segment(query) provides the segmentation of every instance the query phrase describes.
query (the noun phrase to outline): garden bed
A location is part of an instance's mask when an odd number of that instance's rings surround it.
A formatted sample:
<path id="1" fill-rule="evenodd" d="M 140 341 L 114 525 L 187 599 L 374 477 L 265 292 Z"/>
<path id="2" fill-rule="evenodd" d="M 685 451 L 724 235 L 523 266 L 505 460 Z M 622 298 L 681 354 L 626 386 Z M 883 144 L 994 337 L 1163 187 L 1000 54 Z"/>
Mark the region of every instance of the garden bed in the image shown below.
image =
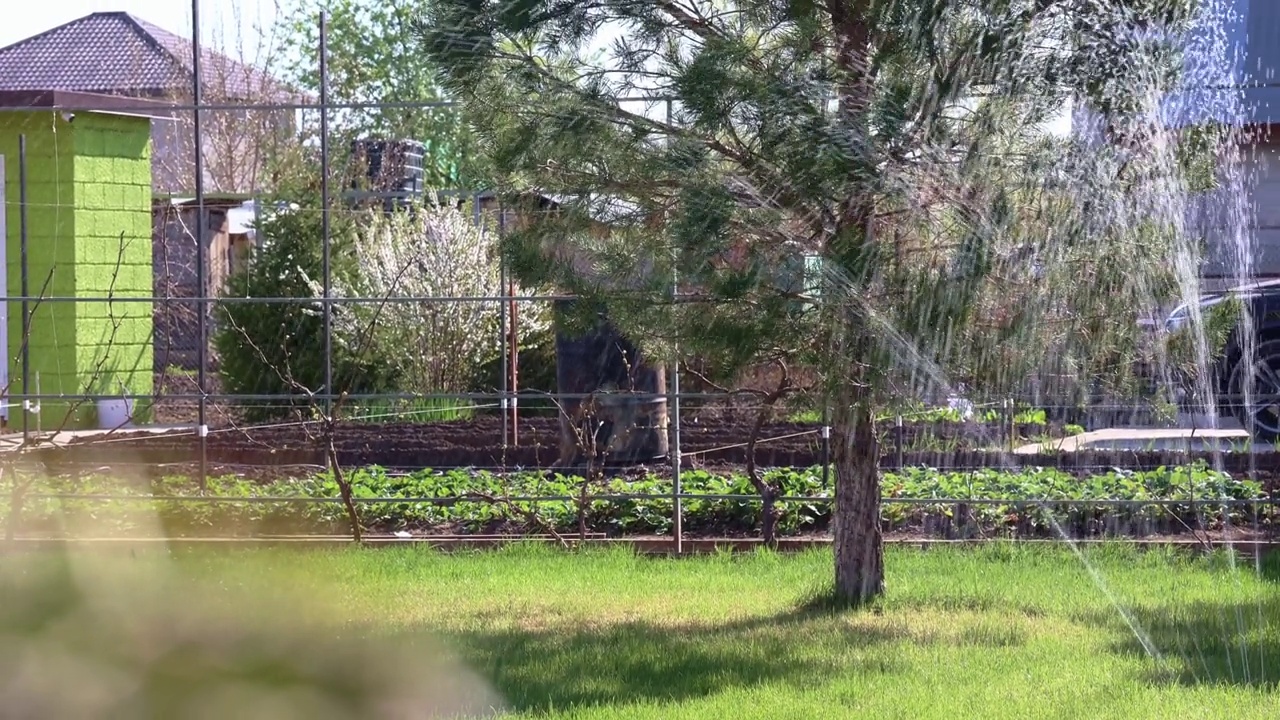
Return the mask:
<path id="1" fill-rule="evenodd" d="M 334 440 L 339 463 L 347 467 L 512 469 L 553 467 L 558 459 L 558 426 L 555 418 L 531 418 L 520 421 L 518 444 L 504 447 L 500 418 L 480 417 L 472 420 L 442 423 L 340 424 Z M 904 425 L 900 444 L 894 427 L 885 427 L 882 454 L 883 467 L 925 465 L 954 468 L 1052 466 L 1076 472 L 1115 466 L 1147 469 L 1212 457 L 1209 453 L 1145 452 L 1084 452 L 1014 455 L 1006 451 L 1011 444 L 999 424 L 934 422 Z M 157 467 L 156 473 L 172 473 L 172 466 L 198 462 L 201 444 L 193 431 L 161 434 L 117 431 L 105 443 L 101 438 L 85 437 L 66 446 L 36 450 L 27 458 L 45 464 L 49 472 L 59 473 L 118 464 Z M 325 447 L 315 425 L 293 425 L 284 427 L 218 428 L 207 437 L 207 462 L 217 465 L 262 468 L 262 473 L 297 474 L 299 467 L 325 465 Z M 745 447 L 751 426 L 744 422 L 686 423 L 681 426 L 681 446 L 685 468 L 745 464 Z M 777 423 L 764 426 L 755 459 L 761 467 L 808 467 L 825 461 L 819 426 L 811 423 Z M 1280 454 L 1225 453 L 1218 458 L 1230 472 L 1280 472 Z M 1019 441 L 1052 437 L 1055 428 L 1037 423 L 1016 428 Z"/>
<path id="2" fill-rule="evenodd" d="M 1260 481 L 1234 478 L 1199 465 L 1142 471 L 1115 470 L 1083 477 L 1052 469 L 956 472 L 917 467 L 883 474 L 883 530 L 888 533 L 926 538 L 1144 537 L 1237 529 L 1269 537 L 1280 527 L 1274 493 Z M 637 468 L 588 485 L 581 477 L 542 472 L 493 473 L 467 470 L 421 471 L 403 476 L 371 468 L 349 472 L 365 530 L 378 533 L 455 534 L 593 533 L 613 537 L 664 535 L 672 532 L 671 476 Z M 203 493 L 189 476 L 126 482 L 103 475 L 41 479 L 32 489 L 22 513 L 21 532 L 40 535 L 76 534 L 82 528 L 127 534 L 156 523 L 171 536 L 331 535 L 350 531 L 335 480 L 326 473 L 307 477 L 266 480 L 235 476 L 211 477 Z M 761 505 L 752 486 L 742 473 L 695 470 L 682 474 L 684 532 L 691 537 L 753 537 L 759 534 Z M 818 468 L 770 470 L 765 477 L 781 490 L 779 533 L 785 537 L 827 533 L 830 520 L 830 483 Z"/>

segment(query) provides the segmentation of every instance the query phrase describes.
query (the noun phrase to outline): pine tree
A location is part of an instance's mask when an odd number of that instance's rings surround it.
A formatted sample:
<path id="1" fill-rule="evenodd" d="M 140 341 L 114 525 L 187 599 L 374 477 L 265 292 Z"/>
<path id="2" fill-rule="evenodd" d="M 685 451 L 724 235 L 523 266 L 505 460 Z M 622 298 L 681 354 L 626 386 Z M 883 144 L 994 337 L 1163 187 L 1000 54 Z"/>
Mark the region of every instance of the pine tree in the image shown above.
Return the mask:
<path id="1" fill-rule="evenodd" d="M 819 368 L 831 400 L 836 477 L 835 592 L 844 601 L 863 602 L 884 592 L 876 414 L 904 398 L 927 398 L 962 380 L 972 388 L 1009 389 L 1051 357 L 1092 373 L 1122 365 L 1135 353 L 1130 316 L 1168 280 L 1157 273 L 1173 251 L 1166 216 L 1147 215 L 1152 232 L 1136 232 L 1115 213 L 1090 218 L 1079 206 L 1093 198 L 1115 204 L 1117 189 L 1145 168 L 1167 172 L 1170 165 L 1153 151 L 1136 159 L 1115 148 L 1085 152 L 1045 135 L 1044 125 L 1072 98 L 1117 116 L 1143 117 L 1177 63 L 1124 31 L 1138 24 L 1176 28 L 1187 21 L 1187 3 L 1160 0 L 433 0 L 418 30 L 451 95 L 460 100 L 504 192 L 554 194 L 560 208 L 506 238 L 504 252 L 525 283 L 551 286 L 604 302 L 616 324 L 655 347 L 678 346 L 730 368 L 781 356 Z M 1099 322 L 1113 335 L 1104 348 L 1075 341 Z M 803 256 L 820 259 L 813 276 L 787 275 Z M 1103 292 L 1080 292 L 1081 273 L 1091 274 Z M 1137 256 L 1155 271 L 1117 272 Z"/>

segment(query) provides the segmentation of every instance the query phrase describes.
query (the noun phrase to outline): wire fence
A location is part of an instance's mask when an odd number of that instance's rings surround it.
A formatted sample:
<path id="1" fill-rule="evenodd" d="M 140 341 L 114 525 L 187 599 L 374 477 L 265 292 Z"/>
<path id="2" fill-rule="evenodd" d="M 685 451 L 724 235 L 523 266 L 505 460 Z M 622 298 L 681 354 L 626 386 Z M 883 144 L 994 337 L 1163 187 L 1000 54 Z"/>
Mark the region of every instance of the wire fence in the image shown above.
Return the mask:
<path id="1" fill-rule="evenodd" d="M 820 385 L 792 376 L 798 390 L 766 401 L 781 380 L 772 365 L 718 382 L 696 361 L 649 363 L 629 339 L 604 332 L 584 339 L 557 332 L 556 308 L 576 298 L 523 289 L 492 242 L 526 219 L 523 198 L 500 198 L 484 188 L 441 190 L 424 226 L 416 215 L 387 208 L 423 192 L 424 161 L 411 144 L 342 144 L 350 137 L 333 127 L 335 113 L 361 109 L 449 109 L 449 102 L 338 103 L 329 99 L 325 22 L 320 27 L 318 100 L 225 102 L 226 93 L 205 87 L 198 7 L 193 7 L 190 94 L 165 102 L 77 93 L 0 93 L 0 111 L 21 117 L 12 138 L 2 137 L 7 272 L 4 343 L 4 473 L 12 491 L 0 501 L 10 538 L 141 532 L 147 515 L 175 534 L 236 536 L 345 531 L 358 507 L 357 532 L 425 534 L 503 531 L 630 535 L 724 536 L 823 534 L 829 522 L 834 473 L 830 416 Z M 1039 396 L 970 402 L 957 396 L 928 407 L 903 407 L 880 418 L 885 533 L 937 537 L 1185 535 L 1219 540 L 1271 537 L 1277 521 L 1271 448 L 1237 433 L 1159 434 L 1111 446 L 1084 431 L 1115 423 L 1156 425 L 1165 420 L 1149 403 L 1115 398 L 1082 408 Z M 265 183 L 235 192 L 210 187 L 210 138 L 244 131 L 219 119 L 248 112 L 317 115 L 316 146 L 293 148 L 318 167 L 291 202 Z M 596 368 L 602 362 L 631 367 L 628 392 L 612 392 Z M 247 155 L 266 156 L 267 137 L 232 137 Z M 672 288 L 671 304 L 708 302 L 705 296 Z M 582 422 L 590 420 L 631 430 L 603 437 Z M 186 178 L 179 191 L 156 189 L 159 176 Z M 414 234 L 434 238 L 435 251 L 403 241 Z M 661 109 L 669 97 L 621 98 Z"/>

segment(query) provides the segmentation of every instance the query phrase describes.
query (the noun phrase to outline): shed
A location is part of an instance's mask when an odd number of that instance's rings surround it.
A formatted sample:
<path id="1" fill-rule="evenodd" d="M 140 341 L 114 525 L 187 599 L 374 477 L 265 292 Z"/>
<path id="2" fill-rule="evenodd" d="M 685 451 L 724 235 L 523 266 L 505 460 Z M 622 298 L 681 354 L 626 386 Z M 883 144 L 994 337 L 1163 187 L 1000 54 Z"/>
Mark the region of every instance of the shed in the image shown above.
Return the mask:
<path id="1" fill-rule="evenodd" d="M 212 298 L 220 295 L 232 273 L 245 259 L 254 240 L 255 202 L 246 195 L 219 193 L 203 197 L 203 220 L 200 214 L 200 199 L 185 197 L 154 196 L 152 200 L 152 255 L 154 271 L 154 295 L 159 301 L 155 309 L 155 370 L 160 373 L 169 368 L 193 370 L 199 367 L 200 351 L 197 304 L 183 299 Z M 201 289 L 197 274 L 197 229 L 206 254 L 207 269 L 205 288 Z M 217 316 L 207 304 L 205 310 L 210 334 Z"/>
<path id="2" fill-rule="evenodd" d="M 0 282 L 6 300 L 0 324 L 0 366 L 4 373 L 0 388 L 7 387 L 0 416 L 8 427 L 23 426 L 21 394 L 37 395 L 29 427 L 33 430 L 94 426 L 97 422 L 94 402 L 85 396 L 105 394 L 136 396 L 140 401 L 135 409 L 141 415 L 153 390 L 150 120 L 166 116 L 165 104 L 113 96 L 61 91 L 0 91 L 0 155 L 4 203 Z M 23 303 L 23 184 L 25 188 L 27 297 Z M 19 137 L 25 137 L 25 182 L 20 178 Z M 30 315 L 24 363 L 24 303 Z"/>

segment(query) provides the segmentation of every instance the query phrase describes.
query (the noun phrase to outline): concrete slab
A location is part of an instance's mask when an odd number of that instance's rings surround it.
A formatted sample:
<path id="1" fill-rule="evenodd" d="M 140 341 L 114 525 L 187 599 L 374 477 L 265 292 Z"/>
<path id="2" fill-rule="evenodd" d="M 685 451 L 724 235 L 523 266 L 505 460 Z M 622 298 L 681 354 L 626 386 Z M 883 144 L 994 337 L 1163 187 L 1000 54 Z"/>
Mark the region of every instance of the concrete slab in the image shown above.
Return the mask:
<path id="1" fill-rule="evenodd" d="M 1246 431 L 1238 428 L 1203 429 L 1191 428 L 1111 428 L 1086 433 L 1071 437 L 1025 445 L 1015 449 L 1014 454 L 1035 454 L 1047 452 L 1108 451 L 1136 451 L 1140 452 L 1171 451 L 1196 452 L 1273 452 L 1277 449 L 1271 445 L 1253 445 Z"/>
<path id="2" fill-rule="evenodd" d="M 98 439 L 104 442 L 110 442 L 112 436 L 141 433 L 161 435 L 195 431 L 195 425 L 151 425 L 127 428 L 105 429 L 66 430 L 56 432 L 30 433 L 31 444 L 47 447 L 68 445 L 71 441 Z M 22 448 L 23 436 L 21 432 L 0 433 L 0 453 L 16 451 Z"/>
<path id="3" fill-rule="evenodd" d="M 1250 451 L 1262 453 L 1277 452 L 1277 447 L 1270 444 L 1253 446 L 1246 431 L 1240 428 L 1238 423 L 1225 418 L 1218 419 L 1220 427 L 1216 429 L 1204 428 L 1214 419 L 1185 416 L 1180 416 L 1177 422 L 1181 427 L 1135 427 L 1102 429 L 1071 437 L 1026 444 L 1014 449 L 1013 454 L 1030 454 L 1089 451 L 1130 451 L 1237 452 Z M 66 445 L 71 442 L 98 439 L 103 442 L 110 442 L 113 435 L 145 433 L 157 435 L 195 433 L 193 425 L 161 425 L 115 429 L 66 430 L 54 433 L 32 434 L 32 439 L 40 438 L 39 444 L 46 447 Z M 0 453 L 18 451 L 22 445 L 22 434 L 17 432 L 0 434 Z"/>

